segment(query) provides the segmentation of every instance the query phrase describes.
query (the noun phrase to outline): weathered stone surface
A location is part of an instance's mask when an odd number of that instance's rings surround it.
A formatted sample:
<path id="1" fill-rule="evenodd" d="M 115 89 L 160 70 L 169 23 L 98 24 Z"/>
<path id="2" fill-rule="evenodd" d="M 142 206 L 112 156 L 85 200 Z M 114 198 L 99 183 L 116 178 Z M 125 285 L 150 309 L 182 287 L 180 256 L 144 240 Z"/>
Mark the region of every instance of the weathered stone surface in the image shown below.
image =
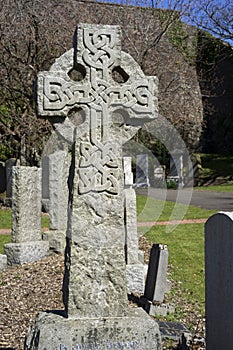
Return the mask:
<path id="1" fill-rule="evenodd" d="M 138 254 L 139 249 L 138 240 L 137 228 L 136 205 L 136 194 L 134 189 L 128 188 L 129 189 L 124 189 L 125 205 L 125 224 L 126 246 L 126 260 L 127 264 L 138 264 L 138 259 L 139 261 Z"/>
<path id="2" fill-rule="evenodd" d="M 12 171 L 13 165 L 14 167 L 16 163 L 16 159 L 15 158 L 11 158 L 7 160 L 5 164 L 6 170 L 6 196 L 7 198 L 11 198 L 12 196 Z"/>
<path id="3" fill-rule="evenodd" d="M 49 249 L 57 253 L 64 253 L 66 242 L 66 236 L 64 231 L 52 230 L 51 230 L 43 233 L 43 240 L 45 240 L 49 241 Z"/>
<path id="4" fill-rule="evenodd" d="M 132 187 L 133 183 L 133 179 L 132 164 L 132 158 L 130 157 L 124 156 L 123 159 L 124 178 L 124 186 L 127 187 Z"/>
<path id="5" fill-rule="evenodd" d="M 70 162 L 70 158 L 68 152 L 60 150 L 55 152 L 48 156 L 49 168 L 49 207 L 50 225 L 50 229 L 55 230 L 61 230 L 66 229 L 67 225 L 67 219 L 68 197 L 68 178 Z"/>
<path id="6" fill-rule="evenodd" d="M 116 247 L 112 248 L 82 247 L 81 245 L 73 244 L 69 246 L 69 257 L 72 262 L 69 272 L 69 281 L 65 277 L 65 282 L 70 284 L 64 287 L 64 301 L 69 317 L 113 317 L 125 315 L 127 307 L 126 292 L 124 255 L 123 250 Z M 65 295 L 68 289 L 69 296 Z"/>
<path id="7" fill-rule="evenodd" d="M 0 254 L 0 270 L 4 270 L 7 266 L 7 256 L 3 254 Z"/>
<path id="8" fill-rule="evenodd" d="M 39 240 L 41 241 L 36 241 L 17 243 L 9 243 L 4 245 L 4 251 L 7 256 L 7 264 L 10 265 L 20 264 L 38 261 L 39 260 L 43 258 L 48 254 L 49 246 L 49 242 L 47 241 L 43 241 Z"/>
<path id="9" fill-rule="evenodd" d="M 162 303 L 164 300 L 164 296 L 166 288 L 167 281 L 166 274 L 167 276 L 168 258 L 168 251 L 166 245 L 158 244 L 153 244 L 150 254 L 149 264 L 144 295 L 149 301 Z"/>
<path id="10" fill-rule="evenodd" d="M 144 292 L 145 283 L 144 272 L 144 265 L 142 264 L 130 264 L 126 265 L 126 276 L 127 286 L 127 290 L 129 294 L 134 293 L 139 294 L 143 294 Z"/>
<path id="11" fill-rule="evenodd" d="M 12 201 L 12 243 L 19 243 L 31 241 L 36 241 L 41 240 L 41 169 L 36 167 L 22 166 L 13 166 Z"/>
<path id="12" fill-rule="evenodd" d="M 25 350 L 42 350 L 46 349 L 50 350 L 95 349 L 101 350 L 112 349 L 121 349 L 156 350 L 161 349 L 161 341 L 159 329 L 157 323 L 140 308 L 134 309 L 128 309 L 127 315 L 123 317 L 97 318 L 85 318 L 79 319 L 67 318 L 51 313 L 40 313 L 37 318 L 35 324 L 27 336 L 25 346 Z"/>
<path id="13" fill-rule="evenodd" d="M 138 240 L 137 228 L 136 205 L 136 197 L 135 190 L 131 188 L 124 189 L 125 205 L 125 240 L 126 266 L 126 273 L 127 287 L 128 293 L 132 293 L 143 294 L 145 285 L 144 270 L 143 261 L 141 261 L 141 257 L 139 249 Z"/>

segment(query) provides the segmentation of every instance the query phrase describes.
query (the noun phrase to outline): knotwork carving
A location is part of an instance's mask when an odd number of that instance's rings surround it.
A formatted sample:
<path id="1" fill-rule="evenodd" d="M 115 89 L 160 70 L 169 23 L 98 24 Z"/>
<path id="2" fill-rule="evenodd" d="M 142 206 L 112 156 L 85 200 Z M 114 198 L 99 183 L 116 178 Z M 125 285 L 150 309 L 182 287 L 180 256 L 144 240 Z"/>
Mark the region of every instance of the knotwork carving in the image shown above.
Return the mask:
<path id="1" fill-rule="evenodd" d="M 155 95 L 157 87 L 157 82 L 154 77 L 146 77 L 131 57 L 121 51 L 120 42 L 120 30 L 118 26 L 95 26 L 86 24 L 78 26 L 76 56 L 70 51 L 59 58 L 49 72 L 39 73 L 37 85 L 38 97 L 37 103 L 40 116 L 67 116 L 69 111 L 75 107 L 87 108 L 90 112 L 82 126 L 82 133 L 84 127 L 90 129 L 85 131 L 84 139 L 80 138 L 78 171 L 79 179 L 79 193 L 83 194 L 91 191 L 118 194 L 119 168 L 118 160 L 115 154 L 116 143 L 109 131 L 112 123 L 111 114 L 115 111 L 124 110 L 127 117 L 127 127 L 131 119 L 144 120 L 154 119 L 157 107 Z M 78 65 L 85 70 L 85 75 L 81 81 L 73 81 L 69 75 L 72 68 L 70 62 L 75 56 L 77 61 L 72 66 Z M 128 78 L 121 85 L 112 79 L 112 71 L 115 67 L 122 68 Z M 119 128 L 124 127 L 124 122 Z"/>
<path id="2" fill-rule="evenodd" d="M 80 177 L 79 192 L 81 194 L 87 193 L 91 191 L 97 192 L 101 192 L 105 191 L 112 194 L 118 194 L 118 185 L 119 175 L 118 164 L 117 159 L 113 151 L 113 143 L 108 141 L 101 144 L 99 142 L 98 147 L 89 143 L 81 143 L 80 150 L 81 155 L 79 165 L 79 173 Z"/>
<path id="3" fill-rule="evenodd" d="M 105 29 L 98 30 L 94 29 L 86 29 L 83 33 L 84 44 L 85 48 L 83 54 L 83 59 L 86 64 L 91 67 L 98 69 L 106 69 L 110 67 L 115 61 L 115 54 L 114 50 L 116 46 L 117 42 L 117 35 L 115 31 L 110 30 L 106 31 Z"/>

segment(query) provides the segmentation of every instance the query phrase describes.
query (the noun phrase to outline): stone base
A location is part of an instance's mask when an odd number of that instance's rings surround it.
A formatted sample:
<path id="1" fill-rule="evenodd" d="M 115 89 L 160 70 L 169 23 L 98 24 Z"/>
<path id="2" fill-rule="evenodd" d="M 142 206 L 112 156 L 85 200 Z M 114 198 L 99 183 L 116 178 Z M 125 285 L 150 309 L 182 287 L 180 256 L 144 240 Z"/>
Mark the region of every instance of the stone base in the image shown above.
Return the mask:
<path id="1" fill-rule="evenodd" d="M 161 338 L 158 324 L 140 308 L 132 308 L 128 310 L 128 315 L 124 317 L 102 318 L 94 318 L 90 319 L 84 318 L 79 319 L 75 318 L 66 318 L 54 313 L 40 313 L 37 317 L 34 326 L 32 326 L 25 340 L 25 350 L 66 350 L 91 349 L 95 350 L 116 349 L 161 350 Z"/>
<path id="2" fill-rule="evenodd" d="M 4 245 L 4 249 L 5 253 L 7 256 L 7 264 L 9 265 L 13 265 L 17 264 L 19 265 L 25 263 L 34 262 L 39 260 L 43 258 L 48 254 L 49 248 L 49 242 L 47 241 L 30 241 L 32 242 L 13 243 L 9 243 Z"/>
<path id="3" fill-rule="evenodd" d="M 127 287 L 127 291 L 129 294 L 134 293 L 139 294 L 143 294 L 144 292 L 145 285 L 144 270 L 144 265 L 142 264 L 127 264 L 126 267 L 126 275 Z"/>
<path id="4" fill-rule="evenodd" d="M 2 254 L 0 254 L 0 270 L 3 270 L 7 268 L 7 256 Z"/>
<path id="5" fill-rule="evenodd" d="M 140 297 L 138 305 L 139 305 L 151 316 L 166 316 L 171 313 L 173 313 L 175 312 L 175 308 L 174 304 L 170 303 L 162 303 L 154 304 L 150 301 L 149 301 L 143 296 L 141 297 Z"/>
<path id="6" fill-rule="evenodd" d="M 43 240 L 48 240 L 49 242 L 49 248 L 56 253 L 64 253 L 66 242 L 66 235 L 65 231 L 54 230 L 50 230 L 43 233 Z"/>

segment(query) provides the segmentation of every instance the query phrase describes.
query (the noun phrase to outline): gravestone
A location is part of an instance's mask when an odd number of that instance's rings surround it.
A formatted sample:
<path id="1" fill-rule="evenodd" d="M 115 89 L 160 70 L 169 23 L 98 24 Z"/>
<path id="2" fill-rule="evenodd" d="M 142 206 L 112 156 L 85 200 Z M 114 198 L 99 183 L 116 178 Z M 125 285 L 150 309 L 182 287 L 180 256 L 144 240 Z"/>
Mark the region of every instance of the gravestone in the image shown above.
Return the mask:
<path id="1" fill-rule="evenodd" d="M 6 190 L 6 169 L 5 164 L 4 162 L 0 162 L 0 193 L 4 193 Z"/>
<path id="2" fill-rule="evenodd" d="M 136 187 L 149 187 L 150 185 L 149 181 L 148 164 L 148 154 L 140 154 L 136 156 Z"/>
<path id="3" fill-rule="evenodd" d="M 6 170 L 6 198 L 9 198 L 9 200 L 12 196 L 12 169 L 16 164 L 16 160 L 15 158 L 11 158 L 7 160 L 5 164 Z"/>
<path id="4" fill-rule="evenodd" d="M 154 173 L 153 186 L 156 187 L 161 188 L 159 187 L 164 187 L 165 183 L 165 177 L 166 179 L 165 172 L 165 166 L 157 166 L 155 167 L 154 168 Z"/>
<path id="5" fill-rule="evenodd" d="M 43 156 L 41 160 L 42 178 L 42 201 L 43 209 L 47 212 L 49 212 L 49 156 Z"/>
<path id="6" fill-rule="evenodd" d="M 133 180 L 132 163 L 132 158 L 130 157 L 125 156 L 124 158 L 123 156 L 123 160 L 124 178 L 124 184 L 125 188 L 132 187 L 133 185 Z"/>
<path id="7" fill-rule="evenodd" d="M 144 253 L 139 249 L 137 227 L 136 204 L 136 194 L 134 188 L 124 188 L 125 204 L 125 243 L 126 265 L 126 269 L 127 289 L 128 293 L 143 294 L 145 285 L 145 281 L 144 274 L 145 276 L 144 261 Z"/>
<path id="8" fill-rule="evenodd" d="M 233 340 L 233 334 L 232 330 L 233 320 L 233 315 L 232 311 L 233 307 L 233 277 L 233 212 L 219 212 L 208 219 L 205 225 L 205 274 L 206 296 L 206 350 L 227 350 L 232 348 Z"/>
<path id="9" fill-rule="evenodd" d="M 184 187 L 183 174 L 183 154 L 182 150 L 181 150 L 176 149 L 171 152 L 170 161 L 170 174 L 169 178 L 172 179 L 173 179 L 177 182 L 178 186 L 178 188 L 182 188 Z"/>
<path id="10" fill-rule="evenodd" d="M 36 261 L 44 257 L 48 251 L 48 242 L 42 241 L 41 230 L 41 169 L 36 167 L 22 166 L 14 166 L 12 173 L 12 243 L 4 244 L 4 250 L 7 257 L 7 261 L 8 265 L 19 264 Z"/>
<path id="11" fill-rule="evenodd" d="M 40 314 L 28 335 L 25 344 L 25 349 L 123 349 L 142 349 L 146 350 L 161 349 L 160 335 L 157 323 L 153 320 L 141 309 L 127 308 L 124 241 L 124 191 L 122 160 L 122 145 L 134 135 L 142 123 L 155 119 L 157 108 L 157 79 L 153 77 L 146 77 L 131 56 L 121 51 L 121 36 L 120 27 L 116 26 L 80 24 L 74 37 L 74 50 L 70 50 L 58 59 L 48 72 L 43 72 L 38 75 L 37 89 L 38 97 L 38 114 L 43 117 L 66 119 L 80 108 L 85 112 L 85 118 L 80 119 L 79 125 L 74 128 L 74 150 L 70 175 L 71 180 L 64 281 L 63 286 L 63 298 L 67 318 L 52 312 Z M 120 74 L 124 80 L 121 84 L 115 80 L 115 73 Z M 122 117 L 119 121 L 119 113 Z"/>
<path id="12" fill-rule="evenodd" d="M 45 232 L 43 236 L 45 240 L 49 240 L 50 245 L 50 249 L 60 253 L 64 252 L 65 242 L 65 235 L 67 224 L 68 198 L 68 176 L 70 164 L 70 159 L 68 151 L 63 150 L 59 150 L 45 157 L 43 164 L 44 166 L 44 171 L 42 171 L 42 176 L 44 175 L 44 179 L 42 178 L 42 184 L 44 181 L 44 195 L 47 191 L 48 202 L 47 202 L 50 221 L 50 230 Z M 46 185 L 45 183 L 46 178 L 48 183 Z"/>
<path id="13" fill-rule="evenodd" d="M 148 270 L 146 281 L 144 294 L 141 300 L 142 304 L 144 308 L 151 316 L 160 315 L 166 316 L 167 312 L 168 313 L 174 312 L 174 305 L 164 303 L 164 298 L 167 291 L 167 285 L 170 283 L 167 280 L 168 254 L 168 250 L 166 245 L 160 244 L 153 244 L 150 255 Z"/>

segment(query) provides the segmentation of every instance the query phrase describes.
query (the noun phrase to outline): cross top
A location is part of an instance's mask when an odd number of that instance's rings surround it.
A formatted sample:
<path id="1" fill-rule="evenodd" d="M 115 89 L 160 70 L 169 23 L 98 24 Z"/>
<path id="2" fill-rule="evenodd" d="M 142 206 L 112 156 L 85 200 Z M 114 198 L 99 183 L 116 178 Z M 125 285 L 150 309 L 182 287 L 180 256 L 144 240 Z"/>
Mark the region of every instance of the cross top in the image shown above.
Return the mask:
<path id="1" fill-rule="evenodd" d="M 77 134 L 79 138 L 80 148 L 79 174 L 81 179 L 79 183 L 79 193 L 83 194 L 92 191 L 99 192 L 106 191 L 112 194 L 117 194 L 118 162 L 116 155 L 116 144 L 112 141 L 120 138 L 117 128 L 127 135 L 131 125 L 135 133 L 138 126 L 155 118 L 157 113 L 157 77 L 146 77 L 131 56 L 121 51 L 121 32 L 119 26 L 79 24 L 74 39 L 74 49 L 67 52 L 55 61 L 49 72 L 42 72 L 38 74 L 37 85 L 37 108 L 39 116 L 48 118 L 52 121 L 53 117 L 62 117 L 67 118 L 77 107 L 85 112 L 85 117 L 77 128 Z M 122 78 L 120 84 L 115 78 L 116 73 Z M 132 137 L 132 132 L 128 137 Z"/>
<path id="2" fill-rule="evenodd" d="M 143 73 L 133 59 L 128 55 L 121 51 L 121 32 L 119 26 L 107 26 L 98 25 L 80 24 L 77 29 L 75 38 L 74 53 L 72 52 L 74 59 L 69 60 L 71 50 L 67 53 L 60 57 L 52 67 L 49 72 L 42 72 L 38 74 L 38 95 L 37 104 L 39 116 L 44 117 L 62 116 L 66 117 L 69 111 L 76 106 L 87 105 L 92 108 L 99 110 L 102 103 L 112 110 L 112 112 L 118 108 L 124 108 L 128 113 L 129 119 L 137 119 L 149 121 L 155 118 L 157 111 L 157 81 L 156 77 L 145 77 Z M 120 84 L 115 81 L 112 76 L 114 71 L 119 72 L 124 76 L 125 82 Z M 73 81 L 71 72 L 77 70 L 83 77 L 78 81 Z"/>

